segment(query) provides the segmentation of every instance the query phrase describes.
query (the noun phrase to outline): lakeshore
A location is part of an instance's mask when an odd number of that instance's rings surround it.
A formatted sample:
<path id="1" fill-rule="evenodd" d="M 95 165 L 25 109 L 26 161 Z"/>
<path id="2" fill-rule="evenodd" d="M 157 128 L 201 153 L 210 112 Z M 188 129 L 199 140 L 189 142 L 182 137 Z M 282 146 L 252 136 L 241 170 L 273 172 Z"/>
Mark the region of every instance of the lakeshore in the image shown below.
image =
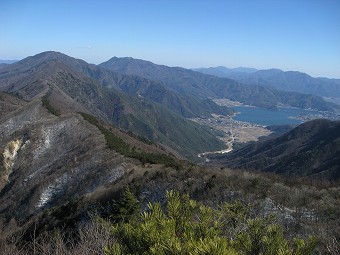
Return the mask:
<path id="1" fill-rule="evenodd" d="M 307 121 L 322 118 L 333 120 L 340 120 L 340 114 L 332 112 L 322 112 L 309 109 L 304 109 L 282 106 L 275 110 L 271 109 L 267 109 L 246 105 L 239 102 L 226 99 L 213 99 L 217 104 L 233 108 L 235 112 L 232 116 L 228 116 L 213 114 L 209 117 L 203 117 L 191 118 L 190 120 L 200 124 L 209 126 L 210 127 L 223 132 L 224 136 L 219 138 L 226 144 L 226 149 L 219 151 L 213 151 L 201 153 L 197 157 L 206 157 L 212 154 L 222 154 L 232 152 L 234 143 L 245 143 L 253 141 L 258 141 L 260 137 L 268 136 L 273 132 L 265 127 L 273 125 L 297 125 Z"/>

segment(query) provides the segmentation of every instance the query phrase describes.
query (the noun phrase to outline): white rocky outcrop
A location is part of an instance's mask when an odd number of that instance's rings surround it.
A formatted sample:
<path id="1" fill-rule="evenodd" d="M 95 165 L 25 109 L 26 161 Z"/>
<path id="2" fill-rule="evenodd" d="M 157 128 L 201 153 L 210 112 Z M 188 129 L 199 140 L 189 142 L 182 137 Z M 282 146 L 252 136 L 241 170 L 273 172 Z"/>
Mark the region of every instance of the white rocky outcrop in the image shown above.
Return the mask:
<path id="1" fill-rule="evenodd" d="M 5 147 L 2 153 L 3 160 L 2 164 L 3 164 L 4 173 L 3 177 L 6 182 L 8 181 L 9 176 L 12 172 L 13 167 L 17 154 L 23 143 L 22 139 L 15 139 L 17 140 L 10 141 Z"/>
<path id="2" fill-rule="evenodd" d="M 43 191 L 40 196 L 40 198 L 38 202 L 36 207 L 39 208 L 44 207 L 47 203 L 51 201 L 52 197 L 55 196 L 59 195 L 63 191 L 64 187 L 68 181 L 69 179 L 69 177 L 67 173 L 66 173 L 61 176 L 61 177 L 56 179 L 54 182 L 54 183 L 48 185 Z"/>

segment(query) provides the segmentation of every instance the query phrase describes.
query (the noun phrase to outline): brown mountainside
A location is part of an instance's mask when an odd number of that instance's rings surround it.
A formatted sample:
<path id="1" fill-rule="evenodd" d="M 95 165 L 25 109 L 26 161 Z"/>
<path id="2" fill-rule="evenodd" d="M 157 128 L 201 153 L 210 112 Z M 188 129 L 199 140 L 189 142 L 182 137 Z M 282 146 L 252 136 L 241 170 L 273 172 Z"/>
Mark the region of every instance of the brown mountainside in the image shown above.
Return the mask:
<path id="1" fill-rule="evenodd" d="M 197 154 L 201 152 L 222 149 L 225 145 L 216 137 L 216 133 L 208 128 L 198 125 L 179 116 L 166 106 L 161 105 L 142 97 L 134 96 L 123 91 L 112 82 L 110 86 L 103 86 L 100 81 L 83 74 L 94 70 L 102 74 L 106 72 L 99 70 L 83 61 L 74 59 L 59 53 L 43 53 L 38 55 L 24 59 L 0 71 L 0 89 L 17 95 L 27 100 L 34 100 L 45 95 L 54 107 L 62 112 L 88 112 L 119 127 L 143 137 L 165 145 L 180 153 L 191 160 L 197 160 Z M 128 85 L 139 80 L 126 78 L 122 79 L 122 75 L 115 76 L 114 74 L 107 72 L 110 79 L 121 79 Z M 159 94 L 167 94 L 162 92 Z"/>
<path id="2" fill-rule="evenodd" d="M 340 121 L 332 121 L 321 119 L 304 123 L 279 137 L 259 142 L 256 142 L 212 161 L 212 164 L 219 164 L 228 167 L 279 173 L 280 174 L 290 176 L 305 176 L 324 179 L 335 180 L 340 179 Z"/>

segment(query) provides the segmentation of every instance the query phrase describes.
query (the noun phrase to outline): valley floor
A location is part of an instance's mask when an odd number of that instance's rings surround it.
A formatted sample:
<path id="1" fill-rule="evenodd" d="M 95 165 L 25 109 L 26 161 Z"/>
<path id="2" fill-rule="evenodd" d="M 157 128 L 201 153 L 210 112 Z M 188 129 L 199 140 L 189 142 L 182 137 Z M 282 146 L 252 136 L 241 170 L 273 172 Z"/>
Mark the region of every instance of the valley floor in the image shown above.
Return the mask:
<path id="1" fill-rule="evenodd" d="M 211 117 L 204 117 L 192 118 L 191 120 L 200 124 L 208 126 L 221 131 L 226 135 L 221 138 L 227 145 L 227 149 L 223 151 L 224 153 L 229 152 L 233 149 L 233 143 L 244 143 L 252 141 L 257 141 L 260 137 L 264 136 L 268 136 L 272 132 L 263 126 L 234 120 L 231 116 L 226 116 L 213 114 Z"/>

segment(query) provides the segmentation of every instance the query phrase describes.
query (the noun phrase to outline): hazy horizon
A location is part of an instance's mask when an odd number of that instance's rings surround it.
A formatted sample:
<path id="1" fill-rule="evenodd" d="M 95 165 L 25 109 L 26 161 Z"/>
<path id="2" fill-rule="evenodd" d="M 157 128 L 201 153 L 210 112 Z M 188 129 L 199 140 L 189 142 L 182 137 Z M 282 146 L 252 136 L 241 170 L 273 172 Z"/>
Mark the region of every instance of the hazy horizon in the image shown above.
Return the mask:
<path id="1" fill-rule="evenodd" d="M 183 68 L 194 70 L 194 69 L 207 68 L 211 68 L 222 67 L 230 69 L 245 68 L 255 69 L 259 71 L 264 70 L 277 69 L 281 70 L 285 72 L 290 71 L 292 71 L 303 72 L 299 70 L 284 70 L 279 68 L 273 67 L 265 69 L 260 69 L 248 66 L 223 66 L 219 65 L 221 66 L 207 66 L 189 67 L 181 67 Z M 314 76 L 307 73 L 306 74 L 312 76 L 310 77 L 319 78 L 338 79 L 340 79 L 340 78 L 329 77 L 321 76 Z M 0 58 L 0 63 L 3 61 L 11 61 L 17 62 L 21 60 L 23 59 L 15 59 L 17 60 L 9 59 L 4 59 Z M 128 57 L 130 56 L 127 56 L 118 58 L 131 58 L 136 59 L 138 58 Z M 157 65 L 166 65 L 164 64 L 151 62 Z M 95 64 L 87 61 L 85 59 L 81 59 L 83 60 L 90 64 Z M 108 60 L 112 57 L 111 57 L 106 60 L 102 62 L 96 64 L 100 64 Z M 180 67 L 182 66 L 168 66 L 171 67 Z M 139 59 L 142 60 L 148 61 L 150 60 L 144 59 Z M 117 57 L 118 56 L 113 56 L 113 57 Z M 12 63 L 8 63 L 6 64 L 10 64 Z M 38 54 L 42 52 L 37 53 Z M 31 56 L 26 56 L 29 57 Z M 74 56 L 69 56 L 72 57 Z"/>
<path id="2" fill-rule="evenodd" d="M 340 78 L 340 6 L 340 2 L 333 0 L 270 1 L 266 0 L 244 1 L 156 1 L 152 0 L 144 1 L 129 0 L 125 1 L 44 1 L 40 0 L 24 2 L 17 0 L 0 3 L 0 31 L 1 36 L 0 51 L 0 60 L 20 59 L 49 50 L 62 52 L 70 56 L 82 59 L 90 63 L 98 64 L 107 60 L 114 56 L 121 57 L 131 57 L 150 61 L 157 64 L 190 68 L 225 66 L 229 68 L 246 67 L 261 69 L 277 68 L 286 71 L 300 71 L 315 77 Z"/>

